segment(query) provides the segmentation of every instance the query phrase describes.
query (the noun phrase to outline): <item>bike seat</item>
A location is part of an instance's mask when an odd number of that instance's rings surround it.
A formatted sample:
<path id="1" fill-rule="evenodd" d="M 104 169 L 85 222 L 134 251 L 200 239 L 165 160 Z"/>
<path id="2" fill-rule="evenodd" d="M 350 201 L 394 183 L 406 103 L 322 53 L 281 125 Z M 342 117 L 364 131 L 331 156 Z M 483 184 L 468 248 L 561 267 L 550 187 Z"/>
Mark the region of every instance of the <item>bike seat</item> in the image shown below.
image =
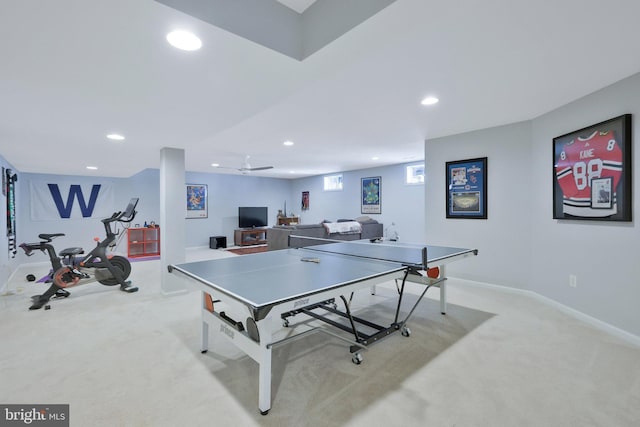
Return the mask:
<path id="1" fill-rule="evenodd" d="M 81 254 L 85 253 L 84 252 L 83 248 L 79 247 L 72 247 L 70 248 L 66 248 L 59 252 L 60 257 L 61 256 L 71 256 Z"/>
<path id="2" fill-rule="evenodd" d="M 37 236 L 41 239 L 45 240 L 50 241 L 55 237 L 65 236 L 65 234 L 63 233 L 57 233 L 53 234 L 40 234 Z"/>

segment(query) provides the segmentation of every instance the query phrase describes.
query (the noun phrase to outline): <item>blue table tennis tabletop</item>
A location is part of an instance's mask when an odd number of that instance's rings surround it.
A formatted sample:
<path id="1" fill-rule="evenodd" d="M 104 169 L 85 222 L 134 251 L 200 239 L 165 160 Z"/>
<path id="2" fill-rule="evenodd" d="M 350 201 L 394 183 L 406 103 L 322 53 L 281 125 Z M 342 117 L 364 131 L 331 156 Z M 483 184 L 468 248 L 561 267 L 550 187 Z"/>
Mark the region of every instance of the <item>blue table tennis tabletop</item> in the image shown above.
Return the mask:
<path id="1" fill-rule="evenodd" d="M 372 243 L 368 241 L 353 241 L 323 244 L 297 249 L 287 249 L 219 259 L 178 264 L 171 267 L 208 286 L 245 304 L 253 310 L 256 320 L 264 317 L 271 307 L 278 304 L 380 276 L 402 271 L 408 267 L 417 268 L 427 268 L 423 261 L 423 254 L 426 247 L 427 263 L 441 263 L 449 258 L 454 258 L 470 254 L 473 250 L 467 249 L 393 242 Z"/>

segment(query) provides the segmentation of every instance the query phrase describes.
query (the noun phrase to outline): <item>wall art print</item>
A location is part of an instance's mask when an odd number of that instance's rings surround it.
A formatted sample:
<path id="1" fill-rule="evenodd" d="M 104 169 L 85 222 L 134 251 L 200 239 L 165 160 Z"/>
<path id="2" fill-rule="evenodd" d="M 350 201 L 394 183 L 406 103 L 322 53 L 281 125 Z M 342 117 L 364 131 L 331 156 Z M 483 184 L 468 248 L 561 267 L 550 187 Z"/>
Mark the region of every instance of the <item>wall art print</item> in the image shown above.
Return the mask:
<path id="1" fill-rule="evenodd" d="M 361 213 L 366 214 L 381 214 L 381 177 L 373 177 L 361 178 Z"/>
<path id="2" fill-rule="evenodd" d="M 204 218 L 208 218 L 208 202 L 207 185 L 203 184 L 186 184 L 186 219 Z"/>

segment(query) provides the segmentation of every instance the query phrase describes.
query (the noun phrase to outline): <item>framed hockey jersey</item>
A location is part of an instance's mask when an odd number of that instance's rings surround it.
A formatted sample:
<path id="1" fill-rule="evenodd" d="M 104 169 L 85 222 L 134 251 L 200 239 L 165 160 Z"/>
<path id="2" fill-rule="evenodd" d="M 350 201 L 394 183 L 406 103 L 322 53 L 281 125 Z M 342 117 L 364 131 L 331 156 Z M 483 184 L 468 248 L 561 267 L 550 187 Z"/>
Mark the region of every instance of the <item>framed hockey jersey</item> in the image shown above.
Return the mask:
<path id="1" fill-rule="evenodd" d="M 560 136 L 553 139 L 553 219 L 616 221 L 632 221 L 632 198 L 631 115 L 627 114 Z"/>

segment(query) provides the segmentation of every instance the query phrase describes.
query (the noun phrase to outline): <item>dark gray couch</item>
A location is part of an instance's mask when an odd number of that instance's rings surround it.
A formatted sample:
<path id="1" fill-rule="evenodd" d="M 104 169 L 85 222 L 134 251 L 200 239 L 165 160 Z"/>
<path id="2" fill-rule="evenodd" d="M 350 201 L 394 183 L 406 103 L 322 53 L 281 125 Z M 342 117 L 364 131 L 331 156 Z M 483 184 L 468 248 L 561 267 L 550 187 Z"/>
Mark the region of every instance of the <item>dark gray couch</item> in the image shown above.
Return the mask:
<path id="1" fill-rule="evenodd" d="M 368 218 L 357 218 L 356 220 L 361 224 L 361 232 L 329 233 L 322 223 L 314 224 L 305 224 L 274 226 L 267 230 L 267 236 L 268 250 L 275 250 L 287 248 L 289 243 L 289 235 L 322 238 L 337 240 L 347 240 L 370 239 L 379 238 L 383 236 L 383 225 L 375 220 Z"/>

